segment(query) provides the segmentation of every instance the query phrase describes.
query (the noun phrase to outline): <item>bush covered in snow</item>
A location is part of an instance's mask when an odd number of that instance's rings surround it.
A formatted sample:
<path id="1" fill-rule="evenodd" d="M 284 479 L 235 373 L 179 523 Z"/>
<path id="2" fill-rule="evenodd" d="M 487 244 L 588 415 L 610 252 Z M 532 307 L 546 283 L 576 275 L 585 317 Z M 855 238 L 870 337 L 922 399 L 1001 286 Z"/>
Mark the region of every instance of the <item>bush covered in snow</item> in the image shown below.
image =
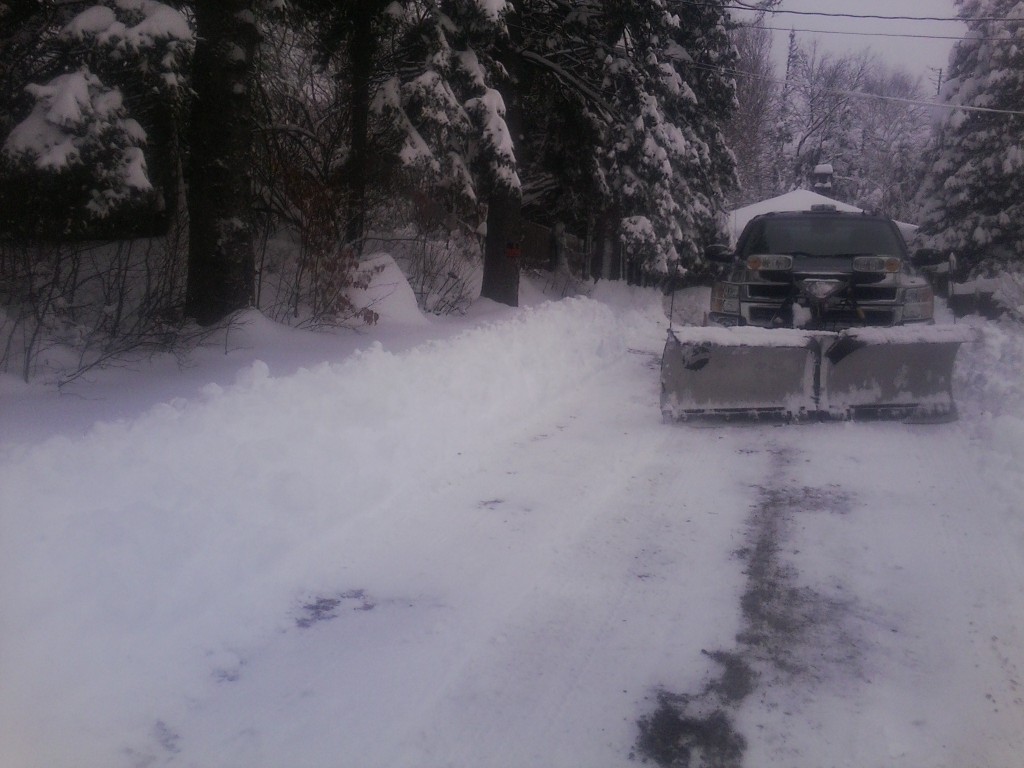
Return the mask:
<path id="1" fill-rule="evenodd" d="M 35 101 L 33 111 L 12 130 L 3 147 L 5 186 L 6 229 L 18 231 L 45 225 L 48 236 L 74 234 L 87 228 L 92 220 L 105 218 L 128 205 L 145 203 L 152 191 L 143 150 L 147 134 L 138 122 L 129 116 L 121 91 L 106 86 L 94 73 L 84 69 L 57 76 L 45 84 L 29 86 L 28 91 Z"/>
<path id="2" fill-rule="evenodd" d="M 110 0 L 90 5 L 64 4 L 41 29 L 39 46 L 31 52 L 33 80 L 24 87 L 25 96 L 14 115 L 14 122 L 0 150 L 0 230 L 11 233 L 47 237 L 113 231 L 137 233 L 149 227 L 140 223 L 141 211 L 152 212 L 163 203 L 163 193 L 174 193 L 154 185 L 148 157 L 151 131 L 162 137 L 171 131 L 186 90 L 184 73 L 192 47 L 192 31 L 184 14 L 157 0 Z"/>
<path id="3" fill-rule="evenodd" d="M 458 230 L 428 234 L 418 232 L 409 228 L 370 242 L 387 248 L 401 267 L 416 297 L 417 303 L 424 312 L 440 315 L 465 313 L 472 301 L 479 296 L 481 272 L 481 250 L 478 238 Z"/>

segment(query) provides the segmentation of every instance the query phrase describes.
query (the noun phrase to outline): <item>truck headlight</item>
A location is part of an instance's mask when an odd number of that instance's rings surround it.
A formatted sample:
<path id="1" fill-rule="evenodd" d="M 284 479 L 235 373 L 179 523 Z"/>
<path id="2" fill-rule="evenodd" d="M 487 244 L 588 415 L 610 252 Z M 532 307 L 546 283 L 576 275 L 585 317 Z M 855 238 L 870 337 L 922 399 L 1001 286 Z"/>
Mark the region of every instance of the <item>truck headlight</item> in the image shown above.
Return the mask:
<path id="1" fill-rule="evenodd" d="M 902 262 L 899 258 L 887 256 L 860 256 L 854 258 L 852 265 L 854 271 L 861 272 L 888 273 L 892 274 L 901 272 L 902 266 Z"/>
<path id="2" fill-rule="evenodd" d="M 930 286 L 911 287 L 904 290 L 903 320 L 907 321 L 930 320 L 934 313 L 934 297 Z"/>
<path id="3" fill-rule="evenodd" d="M 739 292 L 740 286 L 734 283 L 716 282 L 712 288 L 710 307 L 711 312 L 715 313 L 732 314 L 739 314 Z"/>

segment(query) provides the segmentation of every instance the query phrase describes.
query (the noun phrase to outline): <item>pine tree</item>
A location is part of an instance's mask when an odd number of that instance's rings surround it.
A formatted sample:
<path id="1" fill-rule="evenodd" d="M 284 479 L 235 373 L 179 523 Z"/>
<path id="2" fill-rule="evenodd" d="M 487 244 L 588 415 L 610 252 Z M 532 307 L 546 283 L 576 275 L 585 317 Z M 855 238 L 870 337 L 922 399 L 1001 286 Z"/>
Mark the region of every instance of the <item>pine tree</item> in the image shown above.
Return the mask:
<path id="1" fill-rule="evenodd" d="M 57 183 L 44 184 L 43 191 L 86 190 L 89 198 L 83 207 L 67 197 L 56 198 L 57 204 L 72 211 L 77 206 L 96 219 L 109 216 L 152 187 L 143 150 L 152 129 L 166 154 L 180 150 L 175 123 L 184 114 L 184 94 L 192 93 L 187 142 L 190 160 L 188 191 L 190 235 L 185 313 L 202 323 L 212 323 L 251 303 L 255 271 L 251 219 L 252 116 L 251 97 L 257 38 L 257 12 L 263 0 L 197 0 L 175 3 L 152 0 L 106 0 L 90 4 L 37 4 L 34 15 L 15 15 L 29 31 L 38 66 L 24 70 L 39 81 L 27 88 L 36 101 L 29 115 L 12 129 L 5 143 L 5 153 L 23 168 L 28 164 L 45 173 L 57 173 Z M 178 178 L 164 156 L 162 180 L 168 187 Z M 175 6 L 186 6 L 192 14 L 184 13 Z M 74 231 L 70 224 L 59 234 Z M 21 44 L 24 37 L 7 38 Z M 178 190 L 168 189 L 172 201 Z"/>
<path id="2" fill-rule="evenodd" d="M 714 238 L 725 193 L 733 182 L 732 160 L 719 127 L 732 109 L 734 91 L 729 70 L 735 61 L 726 28 L 728 19 L 723 3 L 662 2 L 654 0 L 607 2 L 550 1 L 526 4 L 520 17 L 523 102 L 524 184 L 534 209 L 543 209 L 578 223 L 592 216 L 591 235 L 608 245 L 618 244 L 632 272 L 664 272 L 670 263 L 692 264 L 704 243 Z M 607 257 L 596 272 L 604 277 L 621 274 Z"/>
<path id="3" fill-rule="evenodd" d="M 500 115 L 500 103 L 492 86 L 494 64 L 490 57 L 493 40 L 500 28 L 499 3 L 470 0 L 359 0 L 342 4 L 329 0 L 296 0 L 292 4 L 301 19 L 312 28 L 323 66 L 335 79 L 341 92 L 338 121 L 347 126 L 342 174 L 349 188 L 348 215 L 351 222 L 347 237 L 354 244 L 363 236 L 367 191 L 374 183 L 369 166 L 394 163 L 409 184 L 417 185 L 452 209 L 464 213 L 480 203 L 479 196 L 489 177 L 511 179 L 514 174 Z"/>
<path id="4" fill-rule="evenodd" d="M 167 4 L 153 0 L 139 0 L 133 3 L 53 4 L 21 3 L 0 11 L 8 26 L 0 40 L 0 54 L 10 66 L 0 65 L 0 101 L 14 117 L 7 126 L 1 118 L 5 183 L 0 184 L 4 228 L 29 234 L 33 228 L 54 235 L 101 231 L 97 222 L 116 232 L 110 218 L 121 215 L 123 227 L 129 215 L 137 223 L 170 183 L 164 161 L 166 137 L 188 90 L 184 86 L 193 35 L 185 16 Z M 155 178 L 149 161 L 156 157 Z M 127 232 L 145 231 L 137 224 Z"/>
<path id="5" fill-rule="evenodd" d="M 1024 115 L 1019 113 L 1024 109 L 1024 4 L 1016 0 L 958 0 L 959 12 L 970 33 L 956 45 L 950 57 L 949 78 L 941 90 L 941 101 L 950 107 L 936 133 L 928 158 L 930 169 L 919 198 L 922 208 L 922 230 L 933 247 L 956 254 L 965 266 L 975 271 L 994 269 L 1024 259 Z"/>
<path id="6" fill-rule="evenodd" d="M 436 201 L 463 221 L 477 223 L 486 210 L 513 204 L 520 192 L 512 141 L 505 119 L 506 102 L 494 83 L 503 70 L 494 59 L 496 41 L 504 32 L 505 0 L 355 0 L 343 4 L 331 0 L 293 0 L 292 7 L 313 30 L 323 66 L 334 76 L 342 94 L 337 120 L 346 127 L 338 176 L 349 192 L 345 195 L 346 241 L 358 249 L 363 233 L 372 190 L 384 180 L 370 170 L 390 169 L 402 188 Z M 509 297 L 489 296 L 508 303 L 517 302 L 518 272 L 494 268 L 507 266 L 502 259 L 485 258 L 484 295 L 498 275 L 501 286 L 512 283 Z"/>

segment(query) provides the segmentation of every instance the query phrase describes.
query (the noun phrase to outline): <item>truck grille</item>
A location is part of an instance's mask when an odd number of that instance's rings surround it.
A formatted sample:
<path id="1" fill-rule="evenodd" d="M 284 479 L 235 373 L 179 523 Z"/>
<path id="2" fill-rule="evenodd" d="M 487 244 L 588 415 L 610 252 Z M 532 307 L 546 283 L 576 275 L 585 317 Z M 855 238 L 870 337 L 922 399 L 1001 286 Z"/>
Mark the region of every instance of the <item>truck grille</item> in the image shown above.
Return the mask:
<path id="1" fill-rule="evenodd" d="M 854 295 L 857 300 L 863 302 L 890 301 L 895 303 L 897 296 L 897 288 L 893 286 L 879 286 L 881 287 L 861 285 L 854 288 Z"/>
<path id="2" fill-rule="evenodd" d="M 750 322 L 760 325 L 770 325 L 779 313 L 778 308 L 774 307 L 752 306 L 749 310 L 749 316 Z"/>
<path id="3" fill-rule="evenodd" d="M 828 326 L 845 327 L 873 326 L 878 327 L 887 327 L 895 324 L 895 309 L 888 307 L 862 307 L 863 320 L 853 308 L 843 307 L 830 310 L 825 321 Z M 749 321 L 754 325 L 771 326 L 776 317 L 780 315 L 778 306 L 750 306 L 749 311 Z"/>
<path id="4" fill-rule="evenodd" d="M 777 283 L 751 283 L 747 285 L 748 295 L 751 300 L 764 301 L 783 301 L 791 294 L 792 288 L 789 284 Z M 893 286 L 882 286 L 860 285 L 853 288 L 853 298 L 858 302 L 895 302 L 897 297 L 897 288 Z"/>
<path id="5" fill-rule="evenodd" d="M 748 285 L 748 294 L 751 299 L 757 300 L 782 301 L 791 294 L 792 287 L 788 284 L 768 284 L 756 283 Z"/>

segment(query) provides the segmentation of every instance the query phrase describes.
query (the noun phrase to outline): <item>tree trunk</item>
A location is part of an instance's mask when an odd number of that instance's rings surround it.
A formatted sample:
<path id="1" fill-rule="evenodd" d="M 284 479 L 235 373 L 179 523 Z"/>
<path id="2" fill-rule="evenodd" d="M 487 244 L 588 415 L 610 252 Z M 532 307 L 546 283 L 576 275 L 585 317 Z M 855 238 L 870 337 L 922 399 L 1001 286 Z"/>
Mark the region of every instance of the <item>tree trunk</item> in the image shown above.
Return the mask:
<path id="1" fill-rule="evenodd" d="M 600 279 L 615 280 L 622 278 L 621 251 L 618 240 L 618 229 L 619 213 L 615 208 L 602 211 L 595 217 L 593 225 L 594 229 L 593 236 L 594 247 L 591 257 L 591 277 L 596 280 Z"/>
<path id="2" fill-rule="evenodd" d="M 481 296 L 509 306 L 518 307 L 521 243 L 521 196 L 517 190 L 495 189 L 489 198 Z"/>
<path id="3" fill-rule="evenodd" d="M 255 263 L 251 223 L 252 109 L 250 92 L 258 34 L 250 0 L 197 0 L 194 4 L 197 41 L 192 72 L 192 83 L 196 96 L 191 118 L 188 202 L 190 224 L 189 267 L 186 294 L 186 314 L 204 325 L 215 323 L 236 310 L 250 306 L 253 298 Z"/>
<path id="4" fill-rule="evenodd" d="M 345 173 L 347 218 L 345 230 L 345 242 L 360 253 L 364 236 L 367 204 L 366 194 L 369 171 L 369 120 L 375 47 L 373 24 L 374 17 L 379 11 L 380 0 L 355 0 L 351 10 L 352 18 L 348 41 L 350 60 L 351 108 L 351 130 L 350 153 Z"/>
<path id="5" fill-rule="evenodd" d="M 521 216 L 522 212 L 522 197 L 520 189 L 508 187 L 498 180 L 493 180 L 489 195 L 481 296 L 509 306 L 518 307 L 522 236 Z M 517 88 L 521 78 L 523 61 L 514 48 L 508 48 L 500 58 L 511 78 L 499 90 L 506 108 L 505 121 L 513 143 L 517 166 L 521 169 L 525 166 L 521 137 L 523 129 L 523 112 Z"/>

